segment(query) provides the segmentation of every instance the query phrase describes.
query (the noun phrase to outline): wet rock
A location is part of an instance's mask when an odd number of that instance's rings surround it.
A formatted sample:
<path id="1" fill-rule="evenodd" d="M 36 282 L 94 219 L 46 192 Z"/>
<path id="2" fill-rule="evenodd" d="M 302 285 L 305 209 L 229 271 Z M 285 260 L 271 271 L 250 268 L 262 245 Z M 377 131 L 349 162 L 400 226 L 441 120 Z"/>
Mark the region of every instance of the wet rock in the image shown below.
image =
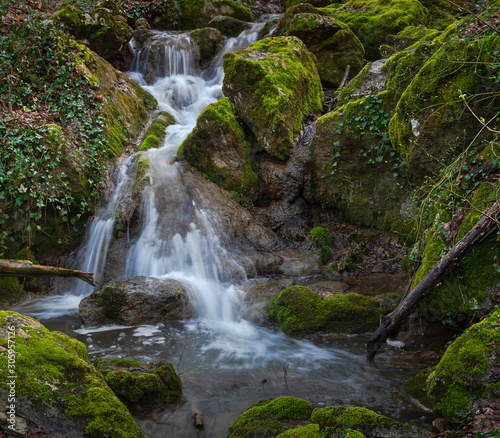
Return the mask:
<path id="1" fill-rule="evenodd" d="M 319 10 L 308 4 L 300 4 L 300 5 L 289 8 L 279 23 L 276 31 L 276 35 L 295 36 L 304 42 L 309 51 L 315 55 L 319 74 L 322 82 L 325 86 L 337 88 L 341 83 L 347 67 L 350 66 L 350 77 L 354 77 L 360 70 L 364 63 L 364 49 L 362 44 L 349 27 L 324 11 Z"/>
<path id="2" fill-rule="evenodd" d="M 203 415 L 199 413 L 194 413 L 193 416 L 193 424 L 195 428 L 200 429 L 204 429 L 204 426 Z"/>
<path id="3" fill-rule="evenodd" d="M 289 155 L 295 136 L 299 133 L 304 115 L 321 110 L 323 94 L 316 66 L 312 56 L 301 41 L 293 37 L 278 37 L 265 39 L 252 44 L 246 50 L 225 54 L 224 67 L 225 74 L 223 88 L 224 93 L 235 105 L 236 113 L 254 133 L 260 146 L 273 156 L 284 161 Z"/>
<path id="4" fill-rule="evenodd" d="M 162 280 L 154 278 L 140 277 L 134 277 L 116 283 L 94 292 L 80 303 L 79 309 L 81 321 L 88 326 L 100 326 L 108 324 L 136 325 L 145 324 L 151 324 L 188 318 L 192 316 L 192 309 L 189 303 L 186 288 L 180 283 L 174 280 Z"/>
<path id="5" fill-rule="evenodd" d="M 0 419 L 0 436 L 38 436 L 42 430 L 44 435 L 54 438 L 76 438 L 89 435 L 100 437 L 109 436 L 110 429 L 117 436 L 125 438 L 143 438 L 144 435 L 125 406 L 112 392 L 98 371 L 89 362 L 87 350 L 84 344 L 61 333 L 49 331 L 37 321 L 14 312 L 0 312 L 0 335 L 1 343 L 7 345 L 7 339 L 15 340 L 15 371 L 18 378 L 14 380 L 15 384 L 15 425 L 17 434 L 12 434 L 8 426 L 7 418 Z M 11 388 L 7 378 L 0 381 L 0 401 L 3 407 L 9 403 L 8 398 Z M 0 366 L 2 370 L 8 370 L 9 349 L 0 346 Z M 10 333 L 15 334 L 13 339 Z"/>
<path id="6" fill-rule="evenodd" d="M 142 151 L 147 150 L 153 148 L 158 148 L 163 145 L 163 140 L 165 136 L 165 132 L 168 126 L 175 124 L 175 120 L 173 116 L 167 112 L 160 112 L 156 117 L 152 124 L 148 128 L 144 134 L 140 145 L 138 150 Z"/>
<path id="7" fill-rule="evenodd" d="M 199 116 L 195 127 L 178 149 L 177 155 L 178 159 L 185 160 L 216 184 L 229 191 L 244 195 L 252 200 L 256 199 L 258 192 L 258 179 L 252 168 L 253 160 L 251 146 L 233 113 L 233 106 L 228 98 L 222 98 L 217 102 L 209 105 Z"/>
<path id="8" fill-rule="evenodd" d="M 126 359 L 117 359 L 97 358 L 94 366 L 102 373 L 107 384 L 126 406 L 135 412 L 145 412 L 167 407 L 167 406 L 180 401 L 182 393 L 182 384 L 179 376 L 175 371 L 171 363 L 163 360 L 155 361 L 145 365 L 135 361 Z"/>
<path id="9" fill-rule="evenodd" d="M 222 16 L 215 16 L 207 25 L 208 27 L 217 29 L 223 34 L 228 37 L 235 37 L 239 35 L 243 31 L 251 28 L 250 24 L 246 22 L 232 17 Z"/>
<path id="10" fill-rule="evenodd" d="M 217 29 L 207 27 L 200 29 L 196 29 L 191 32 L 190 36 L 194 40 L 198 47 L 200 56 L 199 61 L 200 66 L 202 67 L 206 65 L 211 61 L 212 61 L 223 44 L 224 38 L 223 34 Z"/>

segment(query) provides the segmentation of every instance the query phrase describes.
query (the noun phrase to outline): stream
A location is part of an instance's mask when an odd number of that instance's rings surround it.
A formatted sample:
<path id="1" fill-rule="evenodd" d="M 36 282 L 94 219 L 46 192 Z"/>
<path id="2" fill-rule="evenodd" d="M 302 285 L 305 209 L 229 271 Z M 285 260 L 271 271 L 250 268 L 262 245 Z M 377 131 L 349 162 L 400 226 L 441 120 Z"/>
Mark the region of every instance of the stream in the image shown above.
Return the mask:
<path id="1" fill-rule="evenodd" d="M 316 335 L 301 339 L 295 339 L 267 328 L 257 326 L 242 317 L 245 305 L 242 285 L 248 281 L 244 269 L 235 262 L 217 227 L 219 220 L 214 213 L 199 209 L 182 186 L 179 166 L 174 163 L 177 148 L 195 126 L 197 117 L 206 106 L 222 97 L 222 57 L 224 53 L 245 48 L 255 40 L 262 25 L 256 25 L 236 38 L 231 38 L 209 67 L 200 73 L 195 66 L 189 32 L 154 32 L 153 43 L 165 45 L 162 62 L 157 64 L 156 79 L 150 84 L 145 79 L 150 49 L 137 50 L 129 75 L 159 100 L 159 110 L 171 112 L 177 123 L 168 127 L 162 148 L 141 152 L 151 162 L 151 182 L 143 193 L 138 237 L 132 240 L 125 267 L 126 277 L 141 276 L 175 279 L 188 286 L 196 317 L 190 320 L 167 325 L 113 326 L 98 328 L 82 327 L 78 314 L 78 303 L 93 291 L 86 283 L 74 281 L 75 287 L 64 293 L 21 304 L 13 310 L 35 317 L 49 329 L 61 331 L 86 343 L 91 358 L 104 357 L 126 358 L 144 362 L 162 359 L 172 362 L 183 382 L 183 400 L 181 404 L 136 418 L 147 438 L 224 437 L 234 420 L 252 404 L 263 399 L 285 395 L 303 398 L 317 406 L 336 405 L 362 406 L 403 421 L 414 419 L 430 421 L 433 415 L 402 394 L 401 384 L 430 363 L 424 359 L 392 349 L 379 354 L 375 362 L 369 364 L 364 358 L 368 335 Z M 135 156 L 124 159 L 118 172 L 114 188 L 89 225 L 86 239 L 78 253 L 79 269 L 94 272 L 96 278 L 101 280 L 115 224 L 116 210 L 133 185 Z M 194 429 L 193 414 L 203 416 L 204 430 Z M 408 349 L 416 353 L 429 339 L 417 339 Z"/>

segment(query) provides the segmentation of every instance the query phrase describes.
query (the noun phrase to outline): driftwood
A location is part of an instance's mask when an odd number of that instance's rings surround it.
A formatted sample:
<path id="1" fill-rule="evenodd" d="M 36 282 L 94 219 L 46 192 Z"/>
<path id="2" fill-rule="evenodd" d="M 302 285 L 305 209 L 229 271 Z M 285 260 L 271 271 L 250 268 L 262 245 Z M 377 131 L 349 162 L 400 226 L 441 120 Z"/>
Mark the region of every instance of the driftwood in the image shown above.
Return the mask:
<path id="1" fill-rule="evenodd" d="M 97 284 L 93 277 L 93 273 L 89 272 L 62 268 L 50 266 L 35 265 L 29 260 L 4 260 L 0 260 L 0 276 L 23 277 L 52 276 L 72 277 L 73 276 L 79 278 L 93 286 L 96 286 Z"/>
<path id="2" fill-rule="evenodd" d="M 498 225 L 497 219 L 500 214 L 500 198 L 495 203 L 483 216 L 471 230 L 457 243 L 450 250 L 429 272 L 419 283 L 407 297 L 401 301 L 395 311 L 385 317 L 381 325 L 367 344 L 367 356 L 368 360 L 372 360 L 380 347 L 387 339 L 396 335 L 401 328 L 403 323 L 414 310 L 423 298 L 442 281 L 447 274 L 479 243 L 495 230 Z"/>

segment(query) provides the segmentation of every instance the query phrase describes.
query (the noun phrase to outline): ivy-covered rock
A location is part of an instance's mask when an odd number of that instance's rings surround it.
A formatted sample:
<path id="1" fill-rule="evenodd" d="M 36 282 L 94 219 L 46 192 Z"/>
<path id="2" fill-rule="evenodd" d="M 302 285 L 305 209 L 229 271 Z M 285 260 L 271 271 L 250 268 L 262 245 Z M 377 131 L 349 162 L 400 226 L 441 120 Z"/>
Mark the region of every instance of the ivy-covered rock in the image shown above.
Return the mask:
<path id="1" fill-rule="evenodd" d="M 223 91 L 235 105 L 236 114 L 247 124 L 255 135 L 259 144 L 273 156 L 283 160 L 287 158 L 295 136 L 300 131 L 302 120 L 305 114 L 321 111 L 323 95 L 321 84 L 314 59 L 301 41 L 294 37 L 278 37 L 265 39 L 250 45 L 248 49 L 224 55 L 224 69 L 225 73 Z"/>
<path id="2" fill-rule="evenodd" d="M 258 179 L 252 168 L 253 160 L 251 146 L 246 139 L 243 131 L 233 113 L 233 107 L 228 98 L 222 98 L 217 102 L 209 105 L 199 116 L 195 127 L 178 149 L 177 155 L 178 159 L 185 160 L 211 180 L 228 191 L 244 195 L 251 199 L 255 199 L 258 194 Z"/>
<path id="3" fill-rule="evenodd" d="M 381 317 L 392 310 L 375 298 L 354 293 L 341 294 L 325 298 L 304 286 L 291 286 L 272 299 L 266 309 L 268 318 L 277 322 L 283 332 L 290 335 L 315 331 L 325 331 L 337 333 L 360 333 L 370 331 L 378 327 Z"/>
<path id="4" fill-rule="evenodd" d="M 251 28 L 251 26 L 248 22 L 236 19 L 236 18 L 218 15 L 213 18 L 207 25 L 210 28 L 214 28 L 219 30 L 223 34 L 228 37 L 236 37 L 242 32 L 246 30 Z"/>
<path id="5" fill-rule="evenodd" d="M 208 64 L 215 56 L 221 47 L 224 40 L 224 36 L 219 30 L 208 27 L 193 30 L 190 35 L 197 45 L 199 50 L 200 57 L 199 62 L 202 67 Z"/>
<path id="6" fill-rule="evenodd" d="M 149 126 L 144 135 L 138 150 L 142 151 L 147 150 L 153 148 L 159 148 L 162 144 L 163 140 L 165 136 L 167 127 L 171 125 L 175 124 L 175 119 L 170 113 L 166 112 L 160 112 L 155 119 L 153 123 Z"/>
<path id="7" fill-rule="evenodd" d="M 135 412 L 143 412 L 166 407 L 170 404 L 179 403 L 182 393 L 182 386 L 180 378 L 170 362 L 160 360 L 144 365 L 136 361 L 125 359 L 114 359 L 100 358 L 95 360 L 95 367 L 102 373 L 107 384 L 124 404 Z"/>
<path id="8" fill-rule="evenodd" d="M 492 133 L 485 129 L 475 116 L 490 120 L 497 113 L 499 84 L 496 79 L 500 57 L 496 49 L 500 43 L 500 36 L 496 34 L 486 35 L 471 40 L 459 37 L 468 27 L 462 22 L 452 26 L 438 40 L 442 45 L 425 63 L 402 95 L 396 107 L 396 111 L 389 124 L 389 131 L 391 142 L 408 163 L 412 182 L 419 185 L 427 176 L 436 174 L 443 165 L 449 165 L 453 159 L 473 142 L 477 145 L 484 139 L 491 138 Z"/>
<path id="9" fill-rule="evenodd" d="M 36 436 L 41 429 L 48 436 L 55 438 L 86 436 L 98 438 L 144 438 L 142 432 L 127 409 L 106 384 L 101 374 L 89 362 L 87 350 L 84 344 L 61 333 L 49 331 L 37 321 L 14 312 L 0 312 L 0 341 L 3 347 L 0 352 L 0 365 L 5 377 L 0 382 L 0 398 L 4 404 L 9 404 L 9 396 L 15 392 L 15 414 L 4 416 L 0 423 L 0 433 L 11 436 L 12 430 L 8 428 L 14 420 L 16 431 L 22 436 Z M 7 378 L 7 370 L 13 370 L 11 374 L 16 375 L 16 379 L 11 380 Z"/>
<path id="10" fill-rule="evenodd" d="M 256 438 L 266 436 L 276 436 L 288 429 L 295 427 L 309 419 L 313 408 L 309 402 L 297 398 L 286 396 L 273 399 L 261 401 L 253 405 L 243 414 L 239 416 L 230 428 L 228 438 Z"/>
<path id="11" fill-rule="evenodd" d="M 364 64 L 364 48 L 360 41 L 347 25 L 308 4 L 301 4 L 288 9 L 280 21 L 276 30 L 276 35 L 295 36 L 304 42 L 309 51 L 315 55 L 320 78 L 325 86 L 337 88 L 342 81 L 347 67 L 349 65 L 351 77 L 357 74 Z"/>
<path id="12" fill-rule="evenodd" d="M 456 424 L 466 422 L 468 417 L 500 396 L 500 384 L 496 375 L 500 358 L 500 311 L 497 306 L 492 315 L 471 326 L 449 346 L 440 361 L 428 377 L 426 383 L 429 398 L 432 403 L 434 412 L 449 421 Z"/>
<path id="13" fill-rule="evenodd" d="M 182 284 L 174 280 L 164 280 L 142 277 L 134 277 L 103 288 L 94 292 L 79 303 L 79 310 L 82 323 L 89 326 L 97 326 L 113 324 L 130 325 L 151 324 L 188 318 L 192 315 L 192 309 L 189 304 L 186 290 Z"/>
<path id="14" fill-rule="evenodd" d="M 386 37 L 390 35 L 395 35 L 406 27 L 412 25 L 424 24 L 426 20 L 427 14 L 426 10 L 418 0 L 351 0 L 343 4 L 334 4 L 323 9 L 331 15 L 349 26 L 361 41 L 365 49 L 365 57 L 371 61 L 382 58 L 378 47 L 386 42 Z"/>
<path id="15" fill-rule="evenodd" d="M 132 36 L 132 29 L 127 25 L 125 11 L 119 6 L 109 0 L 93 9 L 90 14 L 86 14 L 80 9 L 72 5 L 65 5 L 53 18 L 55 24 L 78 40 L 85 43 L 88 47 L 106 59 L 109 59 L 121 52 Z"/>

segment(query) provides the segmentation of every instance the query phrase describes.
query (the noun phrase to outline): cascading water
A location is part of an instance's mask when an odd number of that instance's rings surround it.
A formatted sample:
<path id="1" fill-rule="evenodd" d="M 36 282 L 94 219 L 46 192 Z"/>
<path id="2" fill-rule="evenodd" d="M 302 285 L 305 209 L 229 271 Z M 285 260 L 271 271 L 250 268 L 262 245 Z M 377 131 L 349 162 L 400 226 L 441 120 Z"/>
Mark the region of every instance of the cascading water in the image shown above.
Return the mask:
<path id="1" fill-rule="evenodd" d="M 155 413 L 154 417 L 138 420 L 147 437 L 193 437 L 192 418 L 194 411 L 205 415 L 205 429 L 196 436 L 217 437 L 226 436 L 228 427 L 242 411 L 258 400 L 281 395 L 292 395 L 322 404 L 357 404 L 396 415 L 403 404 L 399 396 L 387 401 L 387 392 L 395 393 L 406 372 L 396 364 L 386 371 L 384 361 L 389 360 L 382 355 L 374 366 L 363 361 L 365 339 L 358 337 L 351 343 L 347 337 L 321 337 L 321 348 L 310 341 L 297 340 L 252 324 L 241 317 L 243 293 L 238 285 L 245 280 L 245 270 L 234 261 L 215 230 L 218 218 L 210 212 L 198 208 L 183 187 L 180 167 L 173 162 L 178 147 L 194 127 L 198 116 L 205 107 L 222 97 L 223 53 L 244 48 L 257 39 L 259 25 L 236 38 L 232 38 L 204 72 L 197 74 L 192 54 L 193 44 L 188 34 L 155 32 L 152 45 L 137 52 L 129 75 L 158 99 L 160 109 L 175 116 L 176 124 L 168 127 L 163 146 L 142 153 L 151 163 L 151 183 L 145 190 L 142 197 L 140 233 L 131 244 L 126 263 L 125 275 L 176 279 L 186 285 L 196 314 L 195 319 L 180 324 L 132 327 L 82 328 L 74 317 L 73 327 L 68 329 L 68 316 L 64 317 L 65 331 L 87 342 L 90 356 L 124 357 L 145 362 L 160 359 L 172 361 L 182 375 L 184 404 L 175 409 Z M 135 157 L 122 164 L 115 191 L 90 225 L 86 242 L 80 251 L 80 268 L 94 272 L 100 279 L 113 229 L 117 207 L 134 182 L 129 176 Z M 79 301 L 92 290 L 81 284 L 69 293 L 35 302 L 32 308 L 21 306 L 15 310 L 38 317 L 50 328 L 61 328 L 52 316 L 75 312 Z M 153 50 L 161 55 L 161 61 L 152 68 L 147 61 Z M 59 308 L 70 305 L 71 311 Z M 58 301 L 59 309 L 52 309 Z"/>

